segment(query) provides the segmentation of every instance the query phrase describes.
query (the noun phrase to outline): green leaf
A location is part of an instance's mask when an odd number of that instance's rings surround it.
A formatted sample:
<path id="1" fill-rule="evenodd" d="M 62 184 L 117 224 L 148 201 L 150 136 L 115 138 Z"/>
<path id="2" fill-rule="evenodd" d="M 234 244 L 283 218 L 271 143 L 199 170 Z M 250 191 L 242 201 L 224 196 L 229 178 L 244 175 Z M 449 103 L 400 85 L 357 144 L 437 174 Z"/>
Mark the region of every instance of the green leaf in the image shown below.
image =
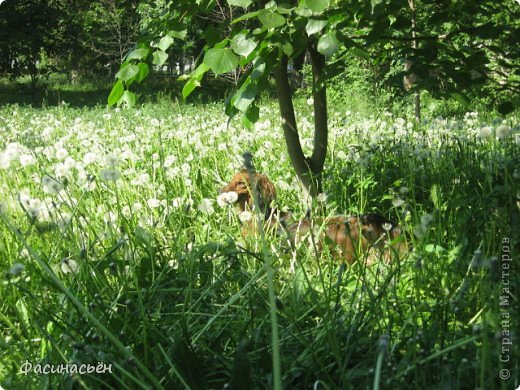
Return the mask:
<path id="1" fill-rule="evenodd" d="M 351 53 L 358 57 L 368 60 L 370 60 L 370 54 L 366 51 L 358 47 L 354 47 L 350 49 Z"/>
<path id="2" fill-rule="evenodd" d="M 176 38 L 182 40 L 187 36 L 187 29 L 182 29 L 184 30 L 172 30 L 168 31 L 167 36 L 171 37 L 172 38 Z"/>
<path id="3" fill-rule="evenodd" d="M 257 17 L 259 15 L 260 11 L 256 11 L 248 13 L 236 18 L 231 21 L 231 24 L 235 24 L 243 21 L 246 20 Z"/>
<path id="4" fill-rule="evenodd" d="M 248 38 L 246 33 L 241 32 L 233 37 L 231 44 L 231 48 L 235 51 L 234 52 L 244 57 L 248 57 L 254 50 L 257 46 L 257 42 L 252 38 Z"/>
<path id="5" fill-rule="evenodd" d="M 319 32 L 326 26 L 328 22 L 325 20 L 315 20 L 309 19 L 306 26 L 306 31 L 309 36 Z"/>
<path id="6" fill-rule="evenodd" d="M 116 75 L 116 78 L 125 82 L 127 82 L 131 80 L 136 76 L 138 75 L 139 71 L 139 69 L 137 65 L 126 63 L 126 66 L 124 63 L 121 68 Z"/>
<path id="7" fill-rule="evenodd" d="M 469 102 L 468 98 L 464 95 L 460 93 L 456 92 L 454 92 L 450 94 L 455 100 L 463 106 L 469 106 Z"/>
<path id="8" fill-rule="evenodd" d="M 328 57 L 332 56 L 339 48 L 340 44 L 335 35 L 334 32 L 329 32 L 320 37 L 317 48 L 318 52 Z"/>
<path id="9" fill-rule="evenodd" d="M 160 49 L 165 52 L 166 52 L 171 45 L 174 41 L 173 38 L 168 35 L 164 35 L 166 36 L 162 37 L 157 46 Z"/>
<path id="10" fill-rule="evenodd" d="M 150 50 L 147 48 L 141 48 L 134 50 L 130 53 L 129 53 L 125 59 L 127 61 L 134 60 L 132 59 L 142 60 L 142 59 L 147 57 L 149 53 Z"/>
<path id="11" fill-rule="evenodd" d="M 154 65 L 161 66 L 165 63 L 168 58 L 168 54 L 161 50 L 156 50 L 152 55 L 153 57 L 152 62 Z"/>
<path id="12" fill-rule="evenodd" d="M 112 106 L 118 102 L 124 91 L 124 87 L 122 82 L 121 80 L 117 80 L 117 81 L 114 85 L 108 97 L 107 102 L 109 106 Z"/>
<path id="13" fill-rule="evenodd" d="M 246 8 L 251 5 L 253 1 L 251 0 L 227 0 L 227 1 L 230 6 L 234 6 L 239 7 Z"/>
<path id="14" fill-rule="evenodd" d="M 203 63 L 210 67 L 213 72 L 218 75 L 224 73 L 228 72 L 234 69 L 238 66 L 238 57 L 233 53 L 232 49 L 228 48 L 212 48 L 206 52 Z"/>
<path id="15" fill-rule="evenodd" d="M 255 80 L 261 78 L 264 73 L 266 68 L 266 64 L 262 57 L 258 57 L 254 60 L 253 65 L 253 71 L 252 71 L 250 76 L 251 80 Z"/>
<path id="16" fill-rule="evenodd" d="M 284 25 L 286 21 L 285 17 L 277 13 L 272 10 L 265 9 L 260 11 L 258 17 L 260 21 L 264 26 L 265 27 L 269 29 L 272 28 L 276 28 Z"/>
<path id="17" fill-rule="evenodd" d="M 128 90 L 126 90 L 122 95 L 118 103 L 118 105 L 120 105 L 124 103 L 127 107 L 131 107 L 135 106 L 136 102 L 136 95 Z"/>
<path id="18" fill-rule="evenodd" d="M 248 108 L 254 100 L 257 94 L 257 89 L 255 85 L 250 83 L 245 83 L 238 91 L 233 98 L 233 106 L 242 112 L 246 112 Z"/>
<path id="19" fill-rule="evenodd" d="M 137 80 L 139 83 L 145 79 L 148 76 L 149 72 L 149 67 L 147 63 L 144 63 L 142 62 L 138 64 L 138 67 L 139 71 L 137 76 Z"/>
<path id="20" fill-rule="evenodd" d="M 196 78 L 191 78 L 191 79 L 187 81 L 185 85 L 183 86 L 182 93 L 183 99 L 186 99 L 195 89 L 201 85 L 199 80 L 195 79 Z"/>
<path id="21" fill-rule="evenodd" d="M 328 8 L 330 4 L 330 0 L 305 0 L 305 3 L 309 9 L 313 11 L 315 13 L 321 13 L 324 11 Z"/>
<path id="22" fill-rule="evenodd" d="M 242 117 L 242 121 L 243 125 L 249 129 L 252 129 L 255 122 L 257 122 L 259 118 L 259 109 L 254 103 L 249 106 L 249 107 L 247 111 Z"/>

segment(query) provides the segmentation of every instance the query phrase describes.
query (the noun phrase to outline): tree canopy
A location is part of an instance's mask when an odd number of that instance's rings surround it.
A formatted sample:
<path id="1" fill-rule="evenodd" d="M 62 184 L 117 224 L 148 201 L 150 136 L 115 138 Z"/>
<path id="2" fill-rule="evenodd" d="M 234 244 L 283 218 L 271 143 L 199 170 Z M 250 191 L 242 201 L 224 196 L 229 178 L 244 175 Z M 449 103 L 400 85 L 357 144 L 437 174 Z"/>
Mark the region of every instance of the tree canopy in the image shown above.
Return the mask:
<path id="1" fill-rule="evenodd" d="M 110 105 L 117 103 L 134 104 L 136 99 L 129 87 L 144 80 L 149 72 L 149 63 L 160 66 L 167 60 L 169 47 L 177 40 L 185 40 L 193 20 L 203 19 L 217 8 L 228 8 L 228 18 L 216 23 L 207 23 L 202 36 L 207 41 L 196 68 L 189 76 L 183 90 L 183 97 L 187 97 L 200 85 L 205 73 L 223 74 L 240 67 L 243 71 L 237 90 L 226 102 L 226 112 L 231 116 L 241 113 L 244 125 L 249 126 L 258 119 L 259 111 L 256 101 L 261 92 L 268 86 L 268 79 L 274 74 L 289 156 L 299 177 L 312 194 L 319 191 L 319 177 L 323 168 L 327 145 L 327 129 L 326 80 L 342 71 L 345 57 L 354 56 L 380 63 L 395 63 L 400 61 L 407 65 L 395 76 L 408 78 L 410 90 L 427 90 L 439 96 L 449 95 L 463 103 L 467 102 L 466 94 L 477 86 L 492 82 L 499 89 L 519 90 L 518 59 L 519 14 L 517 5 L 510 1 L 491 2 L 451 1 L 442 0 L 433 2 L 388 0 L 356 1 L 331 0 L 270 1 L 236 0 L 191 0 L 170 3 L 161 16 L 150 22 L 149 31 L 126 57 L 117 75 L 117 81 L 108 99 Z M 304 156 L 300 145 L 287 70 L 290 63 L 307 52 L 312 65 L 315 124 L 314 151 L 310 157 Z M 511 111 L 513 105 L 505 100 L 500 107 L 503 112 Z"/>

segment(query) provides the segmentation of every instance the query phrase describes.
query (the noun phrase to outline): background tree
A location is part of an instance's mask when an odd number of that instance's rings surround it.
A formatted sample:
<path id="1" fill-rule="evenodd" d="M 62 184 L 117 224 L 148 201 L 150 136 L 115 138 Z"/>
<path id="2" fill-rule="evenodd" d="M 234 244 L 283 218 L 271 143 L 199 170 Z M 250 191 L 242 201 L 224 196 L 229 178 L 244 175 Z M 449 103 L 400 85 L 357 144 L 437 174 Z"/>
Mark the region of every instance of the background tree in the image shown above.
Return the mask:
<path id="1" fill-rule="evenodd" d="M 3 73 L 15 77 L 22 75 L 29 75 L 32 87 L 36 85 L 38 77 L 49 70 L 48 57 L 56 53 L 55 41 L 60 14 L 55 1 L 23 0 L 17 1 L 11 0 L 3 3 L 0 7 L 0 51 L 1 57 L 0 68 Z"/>

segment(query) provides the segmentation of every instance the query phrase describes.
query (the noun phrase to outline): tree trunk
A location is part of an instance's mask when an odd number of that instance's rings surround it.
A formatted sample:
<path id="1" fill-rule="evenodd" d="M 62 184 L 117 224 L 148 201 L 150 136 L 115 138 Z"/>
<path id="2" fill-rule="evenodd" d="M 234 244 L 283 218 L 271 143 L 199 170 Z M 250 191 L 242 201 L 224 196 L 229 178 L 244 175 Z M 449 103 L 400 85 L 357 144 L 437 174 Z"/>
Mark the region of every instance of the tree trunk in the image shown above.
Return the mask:
<path id="1" fill-rule="evenodd" d="M 409 6 L 411 10 L 412 16 L 411 14 L 412 30 L 412 49 L 417 50 L 416 30 L 417 26 L 416 19 L 416 10 L 414 0 L 408 0 Z M 415 90 L 414 99 L 414 114 L 416 123 L 419 124 L 421 115 L 420 96 L 420 92 Z"/>
<path id="2" fill-rule="evenodd" d="M 313 152 L 311 158 L 311 167 L 316 183 L 318 191 L 322 192 L 321 183 L 321 175 L 323 170 L 327 152 L 328 140 L 328 126 L 327 109 L 326 88 L 324 80 L 325 57 L 318 52 L 311 42 L 309 44 L 309 51 L 311 59 L 313 78 L 313 95 L 314 117 L 315 130 L 314 135 Z"/>
<path id="3" fill-rule="evenodd" d="M 313 150 L 312 156 L 308 159 L 303 152 L 297 127 L 287 67 L 289 59 L 284 55 L 275 71 L 275 78 L 285 140 L 289 157 L 298 177 L 309 194 L 314 197 L 322 191 L 321 180 L 321 174 L 323 170 L 327 149 L 328 134 L 327 119 L 326 90 L 322 80 L 325 58 L 311 46 L 311 58 L 313 73 L 313 91 L 315 128 Z"/>

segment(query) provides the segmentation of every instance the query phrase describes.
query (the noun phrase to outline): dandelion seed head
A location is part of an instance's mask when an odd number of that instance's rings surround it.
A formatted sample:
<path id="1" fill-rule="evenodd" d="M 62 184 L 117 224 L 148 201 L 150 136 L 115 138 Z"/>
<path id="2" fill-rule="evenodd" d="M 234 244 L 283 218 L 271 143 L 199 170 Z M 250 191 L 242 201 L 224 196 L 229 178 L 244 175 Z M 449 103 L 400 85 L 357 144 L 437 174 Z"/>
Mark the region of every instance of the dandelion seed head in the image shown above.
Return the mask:
<path id="1" fill-rule="evenodd" d="M 253 217 L 253 215 L 251 212 L 247 211 L 244 211 L 240 212 L 238 216 L 239 216 L 239 220 L 243 223 L 245 223 L 251 221 Z"/>
<path id="2" fill-rule="evenodd" d="M 213 214 L 215 211 L 213 207 L 213 199 L 203 198 L 198 207 L 198 210 L 202 212 L 206 213 L 209 215 Z"/>
<path id="3" fill-rule="evenodd" d="M 225 207 L 230 205 L 234 203 L 238 200 L 238 195 L 236 192 L 232 191 L 230 192 L 224 192 L 220 194 L 217 198 L 217 204 L 221 207 Z"/>
<path id="4" fill-rule="evenodd" d="M 160 207 L 162 203 L 161 202 L 159 199 L 155 198 L 151 198 L 147 200 L 147 204 L 149 208 L 154 209 Z"/>
<path id="5" fill-rule="evenodd" d="M 64 274 L 73 273 L 77 273 L 79 268 L 79 265 L 74 259 L 66 258 L 62 260 L 61 265 L 61 270 Z"/>
<path id="6" fill-rule="evenodd" d="M 317 199 L 318 202 L 323 204 L 324 203 L 327 201 L 327 195 L 325 193 L 322 193 L 318 194 L 316 199 Z"/>
<path id="7" fill-rule="evenodd" d="M 60 193 L 64 188 L 63 184 L 61 182 L 54 178 L 48 175 L 44 175 L 41 180 L 42 188 L 43 186 L 43 191 L 48 194 L 54 195 Z"/>
<path id="8" fill-rule="evenodd" d="M 479 131 L 479 138 L 483 139 L 488 138 L 492 135 L 493 131 L 493 129 L 492 128 L 488 126 L 483 126 L 485 127 L 481 127 Z"/>
<path id="9" fill-rule="evenodd" d="M 512 128 L 504 124 L 501 125 L 496 128 L 496 137 L 501 140 L 503 140 L 509 136 L 512 132 Z"/>

